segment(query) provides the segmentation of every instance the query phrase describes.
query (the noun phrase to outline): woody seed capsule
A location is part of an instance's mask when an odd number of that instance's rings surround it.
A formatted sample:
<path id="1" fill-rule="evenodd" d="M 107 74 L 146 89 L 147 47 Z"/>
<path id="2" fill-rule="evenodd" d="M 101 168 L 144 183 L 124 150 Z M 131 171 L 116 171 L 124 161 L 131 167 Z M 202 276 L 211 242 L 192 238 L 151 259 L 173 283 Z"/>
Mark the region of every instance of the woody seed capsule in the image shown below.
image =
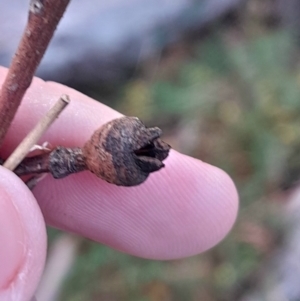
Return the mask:
<path id="1" fill-rule="evenodd" d="M 162 132 L 158 127 L 150 128 L 146 128 L 144 124 L 136 117 L 123 117 L 114 120 L 104 125 L 97 130 L 87 142 L 82 149 L 86 164 L 88 169 L 99 177 L 110 183 L 123 186 L 132 186 L 137 185 L 145 181 L 151 172 L 157 171 L 165 166 L 162 161 L 168 156 L 170 146 L 164 142 L 159 138 Z"/>
<path id="2" fill-rule="evenodd" d="M 85 144 L 82 148 L 78 147 L 72 148 L 57 146 L 53 150 L 34 157 L 25 158 L 14 172 L 20 176 L 28 174 L 50 172 L 54 178 L 59 179 L 84 170 L 89 170 L 97 176 L 110 183 L 122 186 L 131 186 L 138 185 L 145 181 L 151 172 L 155 172 L 164 167 L 163 161 L 168 155 L 170 146 L 164 142 L 159 138 L 162 132 L 159 128 L 155 127 L 151 128 L 146 128 L 144 124 L 136 117 L 121 117 L 105 124 L 98 129 Z"/>

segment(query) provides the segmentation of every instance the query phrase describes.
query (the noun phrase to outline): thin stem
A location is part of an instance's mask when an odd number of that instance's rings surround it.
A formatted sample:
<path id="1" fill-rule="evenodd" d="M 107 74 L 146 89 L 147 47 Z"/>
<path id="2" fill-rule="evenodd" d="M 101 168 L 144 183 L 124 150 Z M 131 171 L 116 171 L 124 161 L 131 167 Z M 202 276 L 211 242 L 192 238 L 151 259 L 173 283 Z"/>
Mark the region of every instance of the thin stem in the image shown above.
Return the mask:
<path id="1" fill-rule="evenodd" d="M 57 179 L 66 177 L 71 174 L 79 172 L 87 169 L 84 156 L 81 148 L 79 147 L 69 148 L 58 146 L 52 150 L 39 155 L 25 158 L 13 171 L 19 176 L 31 174 L 51 173 L 53 177 Z"/>
<path id="2" fill-rule="evenodd" d="M 33 146 L 37 143 L 39 139 L 59 115 L 62 111 L 70 102 L 68 95 L 62 95 L 58 101 L 39 122 L 18 146 L 5 162 L 3 166 L 10 170 L 14 170 L 25 157 Z"/>
<path id="3" fill-rule="evenodd" d="M 18 176 L 22 176 L 32 174 L 39 174 L 48 173 L 50 172 L 49 167 L 49 157 L 50 151 L 39 155 L 25 158 L 14 170 L 14 173 L 18 175 Z"/>
<path id="4" fill-rule="evenodd" d="M 30 85 L 35 72 L 44 54 L 56 28 L 70 0 L 31 0 L 28 19 L 28 22 L 19 45 L 0 91 L 0 147 L 5 135 L 27 89 Z"/>

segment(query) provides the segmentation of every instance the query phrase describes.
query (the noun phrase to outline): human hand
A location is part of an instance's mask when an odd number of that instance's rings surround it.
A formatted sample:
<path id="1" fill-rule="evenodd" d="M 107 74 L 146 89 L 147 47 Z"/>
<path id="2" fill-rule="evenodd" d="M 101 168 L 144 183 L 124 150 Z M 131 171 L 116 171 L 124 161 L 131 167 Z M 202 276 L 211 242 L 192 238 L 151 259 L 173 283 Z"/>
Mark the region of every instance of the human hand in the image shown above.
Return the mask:
<path id="1" fill-rule="evenodd" d="M 169 157 L 164 162 L 166 167 L 158 172 L 150 175 L 146 182 L 136 187 L 119 187 L 107 183 L 88 172 L 83 172 L 58 180 L 48 176 L 39 182 L 32 194 L 17 176 L 0 166 L 0 201 L 1 205 L 0 218 L 0 300 L 29 300 L 35 290 L 44 265 L 46 250 L 46 239 L 45 222 L 50 225 L 94 240 L 130 254 L 151 259 L 174 259 L 201 253 L 221 241 L 231 228 L 236 217 L 238 205 L 238 196 L 234 185 L 228 175 L 218 168 L 171 150 Z M 71 100 L 70 104 L 41 139 L 40 143 L 47 141 L 52 145 L 81 146 L 100 125 L 121 115 L 113 110 L 71 89 L 56 83 L 46 83 L 39 79 L 35 79 L 23 100 L 1 150 L 1 156 L 7 156 L 62 94 L 68 94 Z M 6 68 L 0 68 L 0 81 L 4 79 Z"/>

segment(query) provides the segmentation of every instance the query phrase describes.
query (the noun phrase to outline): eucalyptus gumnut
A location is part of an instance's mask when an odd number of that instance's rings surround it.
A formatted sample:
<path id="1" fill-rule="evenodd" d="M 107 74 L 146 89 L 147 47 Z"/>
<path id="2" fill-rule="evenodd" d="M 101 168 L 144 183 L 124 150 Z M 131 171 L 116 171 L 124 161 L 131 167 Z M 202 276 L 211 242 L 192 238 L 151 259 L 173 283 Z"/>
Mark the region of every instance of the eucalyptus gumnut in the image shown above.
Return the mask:
<path id="1" fill-rule="evenodd" d="M 122 186 L 133 186 L 138 185 L 145 181 L 151 172 L 157 171 L 164 167 L 163 161 L 168 155 L 170 146 L 160 139 L 162 132 L 158 127 L 148 128 L 136 117 L 121 117 L 105 124 L 95 131 L 91 137 L 82 148 L 78 147 L 71 148 L 60 146 L 36 156 L 25 158 L 14 171 L 17 175 L 21 176 L 30 174 L 49 173 L 56 179 L 61 179 L 71 174 L 86 170 L 90 171 L 107 182 Z"/>
<path id="2" fill-rule="evenodd" d="M 160 139 L 162 132 L 158 127 L 148 128 L 136 117 L 121 117 L 105 124 L 93 133 L 92 137 L 85 143 L 82 149 L 82 153 L 84 158 L 87 169 L 99 177 L 110 183 L 123 186 L 132 186 L 140 184 L 145 181 L 151 172 L 157 171 L 164 167 L 163 161 L 169 154 L 170 146 Z"/>

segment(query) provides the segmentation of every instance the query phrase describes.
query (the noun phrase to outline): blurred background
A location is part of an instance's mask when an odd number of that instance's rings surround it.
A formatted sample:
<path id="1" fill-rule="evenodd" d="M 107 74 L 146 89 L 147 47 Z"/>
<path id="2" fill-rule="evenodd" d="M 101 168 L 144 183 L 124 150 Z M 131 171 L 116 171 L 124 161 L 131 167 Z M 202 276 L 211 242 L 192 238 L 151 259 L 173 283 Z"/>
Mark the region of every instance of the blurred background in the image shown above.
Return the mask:
<path id="1" fill-rule="evenodd" d="M 179 301 L 183 300 L 220 301 L 300 301 L 300 295 L 300 159 L 298 153 L 300 146 L 300 3 L 296 0 L 143 0 L 84 1 L 73 0 L 61 23 L 38 72 L 43 79 L 62 82 L 128 115 L 137 116 L 147 124 L 160 126 L 164 131 L 165 139 L 177 150 L 224 169 L 235 180 L 240 196 L 240 211 L 235 227 L 222 243 L 204 254 L 185 259 L 166 262 L 146 260 L 123 254 L 93 242 L 49 229 L 49 257 L 45 275 L 37 294 L 38 301 L 90 301 L 94 300 L 115 301 Z M 2 26 L 0 37 L 0 64 L 8 66 L 26 22 L 28 1 L 20 0 L 1 0 L 0 7 Z"/>

